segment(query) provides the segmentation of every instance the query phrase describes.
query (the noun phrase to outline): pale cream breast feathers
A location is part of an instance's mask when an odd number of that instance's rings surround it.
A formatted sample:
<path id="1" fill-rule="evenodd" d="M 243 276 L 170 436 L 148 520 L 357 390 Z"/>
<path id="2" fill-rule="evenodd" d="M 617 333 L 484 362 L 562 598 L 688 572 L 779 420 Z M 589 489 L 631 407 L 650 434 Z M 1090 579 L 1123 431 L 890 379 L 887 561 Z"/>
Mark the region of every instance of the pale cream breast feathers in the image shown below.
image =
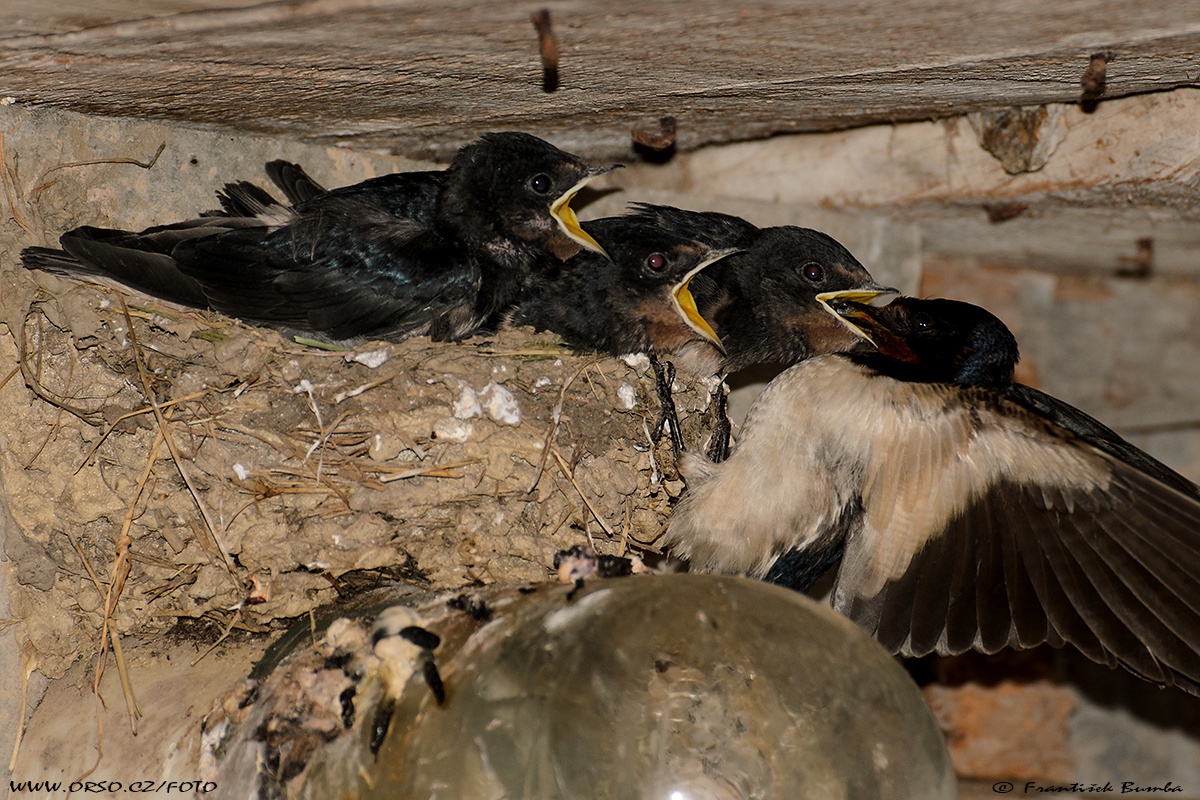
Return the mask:
<path id="1" fill-rule="evenodd" d="M 1031 422 L 1021 425 L 1022 411 L 993 403 L 964 403 L 960 390 L 944 385 L 903 382 L 881 377 L 844 357 L 826 356 L 803 361 L 774 379 L 753 406 L 736 451 L 727 462 L 689 471 L 698 474 L 673 517 L 666 539 L 675 551 L 703 570 L 764 575 L 779 554 L 813 543 L 828 529 L 857 494 L 866 512 L 862 529 L 852 533 L 840 581 L 855 587 L 859 596 L 876 594 L 886 581 L 903 573 L 927 536 L 937 534 L 971 500 L 999 478 L 1030 483 L 1058 483 L 1068 474 L 1089 488 L 1103 487 L 1108 476 L 1102 457 L 1067 446 Z"/>

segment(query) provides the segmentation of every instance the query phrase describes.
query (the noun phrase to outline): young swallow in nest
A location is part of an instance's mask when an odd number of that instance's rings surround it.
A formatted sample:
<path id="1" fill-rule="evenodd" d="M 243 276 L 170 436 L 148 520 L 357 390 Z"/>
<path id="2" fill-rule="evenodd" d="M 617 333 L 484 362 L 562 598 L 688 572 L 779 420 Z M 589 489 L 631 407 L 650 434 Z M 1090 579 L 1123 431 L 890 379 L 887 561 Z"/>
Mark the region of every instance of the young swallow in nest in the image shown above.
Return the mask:
<path id="1" fill-rule="evenodd" d="M 1070 405 L 1014 381 L 1017 342 L 1001 321 L 983 309 L 959 301 L 900 299 L 879 308 L 836 297 L 826 299 L 832 312 L 873 347 L 859 352 L 813 358 L 792 367 L 769 385 L 753 408 L 737 451 L 719 466 L 689 455 L 689 492 L 673 516 L 666 542 L 701 571 L 743 573 L 804 590 L 832 565 L 839 563 L 831 603 L 870 631 L 891 651 L 910 656 L 1071 644 L 1097 662 L 1124 667 L 1148 680 L 1200 694 L 1200 488 Z"/>
<path id="2" fill-rule="evenodd" d="M 583 250 L 603 254 L 602 248 L 582 229 L 569 203 L 584 183 L 616 166 L 594 167 L 536 137 L 521 133 L 492 133 L 461 149 L 445 171 L 392 174 L 326 192 L 302 173 L 288 174 L 289 163 L 273 162 L 293 206 L 283 205 L 253 184 L 229 184 L 222 198 L 223 213 L 134 233 L 81 226 L 60 237 L 61 250 L 28 247 L 21 256 L 25 266 L 71 276 L 113 281 L 182 305 L 211 308 L 252 323 L 263 324 L 323 341 L 351 342 L 426 334 L 437 340 L 461 339 L 496 321 L 537 271 L 555 267 Z"/>
<path id="3" fill-rule="evenodd" d="M 587 231 L 601 243 L 612 260 L 594 253 L 580 252 L 555 274 L 535 278 L 525 297 L 508 319 L 512 325 L 527 325 L 559 334 L 572 347 L 616 355 L 632 353 L 672 354 L 696 342 L 719 351 L 722 343 L 706 319 L 698 311 L 689 287 L 705 269 L 738 251 L 733 248 L 716 248 L 685 235 L 677 235 L 632 217 L 613 217 L 586 223 Z"/>

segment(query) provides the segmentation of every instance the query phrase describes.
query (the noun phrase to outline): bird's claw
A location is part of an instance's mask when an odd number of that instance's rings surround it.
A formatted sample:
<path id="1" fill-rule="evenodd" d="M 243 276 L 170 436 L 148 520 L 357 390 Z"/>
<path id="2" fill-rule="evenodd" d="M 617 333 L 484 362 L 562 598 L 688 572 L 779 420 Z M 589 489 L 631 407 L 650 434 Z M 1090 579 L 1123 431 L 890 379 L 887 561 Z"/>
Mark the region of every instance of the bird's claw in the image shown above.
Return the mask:
<path id="1" fill-rule="evenodd" d="M 727 386 L 722 382 L 711 395 L 714 412 L 714 420 L 713 429 L 705 455 L 714 463 L 720 463 L 727 459 L 729 455 L 732 428 L 728 413 Z"/>
<path id="2" fill-rule="evenodd" d="M 649 360 L 655 375 L 656 392 L 659 400 L 659 411 L 652 429 L 654 445 L 660 440 L 664 423 L 670 435 L 676 461 L 685 450 L 683 439 L 672 392 L 675 376 L 675 368 L 673 363 L 660 361 L 651 353 Z"/>

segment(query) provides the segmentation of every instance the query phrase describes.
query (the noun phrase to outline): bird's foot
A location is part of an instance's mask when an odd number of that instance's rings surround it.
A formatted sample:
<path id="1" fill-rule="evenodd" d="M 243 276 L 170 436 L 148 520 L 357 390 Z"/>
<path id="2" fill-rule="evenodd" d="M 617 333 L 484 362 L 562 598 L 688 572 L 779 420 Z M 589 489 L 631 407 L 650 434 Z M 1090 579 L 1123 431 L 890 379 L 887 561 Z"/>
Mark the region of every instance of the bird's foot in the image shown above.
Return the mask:
<path id="1" fill-rule="evenodd" d="M 685 449 L 676 408 L 673 399 L 672 388 L 675 377 L 675 368 L 672 362 L 660 362 L 655 355 L 651 354 L 649 359 L 655 375 L 656 390 L 659 402 L 659 412 L 652 428 L 655 445 L 661 437 L 662 427 L 666 426 L 671 438 L 676 461 Z"/>
<path id="2" fill-rule="evenodd" d="M 720 463 L 727 459 L 729 455 L 732 427 L 728 414 L 727 385 L 722 381 L 710 396 L 714 412 L 714 422 L 712 432 L 706 452 L 707 457 L 714 463 Z"/>

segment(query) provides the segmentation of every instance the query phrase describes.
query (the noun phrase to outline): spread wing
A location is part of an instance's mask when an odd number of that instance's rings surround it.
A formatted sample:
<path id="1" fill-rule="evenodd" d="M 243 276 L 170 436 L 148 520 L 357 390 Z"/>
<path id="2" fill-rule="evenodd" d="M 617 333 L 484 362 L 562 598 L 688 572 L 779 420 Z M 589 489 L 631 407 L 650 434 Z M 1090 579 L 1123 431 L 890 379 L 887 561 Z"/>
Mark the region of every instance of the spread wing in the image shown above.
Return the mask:
<path id="1" fill-rule="evenodd" d="M 1135 467 L 1160 481 L 1200 500 L 1200 488 L 1186 478 L 1123 439 L 1114 431 L 1078 409 L 1052 396 L 1030 387 L 1014 383 L 1005 388 L 1005 397 L 1078 436 L 1097 448 Z"/>
<path id="2" fill-rule="evenodd" d="M 1200 693 L 1200 496 L 1166 482 L 1121 457 L 1120 447 L 1101 446 L 1014 403 L 983 392 L 924 385 L 927 411 L 936 392 L 959 395 L 925 417 L 897 409 L 864 467 L 864 525 L 849 538 L 834 597 L 835 606 L 872 631 L 887 648 L 908 655 L 959 653 L 972 648 L 991 653 L 1001 648 L 1070 643 L 1099 663 L 1120 664 L 1147 679 Z"/>

